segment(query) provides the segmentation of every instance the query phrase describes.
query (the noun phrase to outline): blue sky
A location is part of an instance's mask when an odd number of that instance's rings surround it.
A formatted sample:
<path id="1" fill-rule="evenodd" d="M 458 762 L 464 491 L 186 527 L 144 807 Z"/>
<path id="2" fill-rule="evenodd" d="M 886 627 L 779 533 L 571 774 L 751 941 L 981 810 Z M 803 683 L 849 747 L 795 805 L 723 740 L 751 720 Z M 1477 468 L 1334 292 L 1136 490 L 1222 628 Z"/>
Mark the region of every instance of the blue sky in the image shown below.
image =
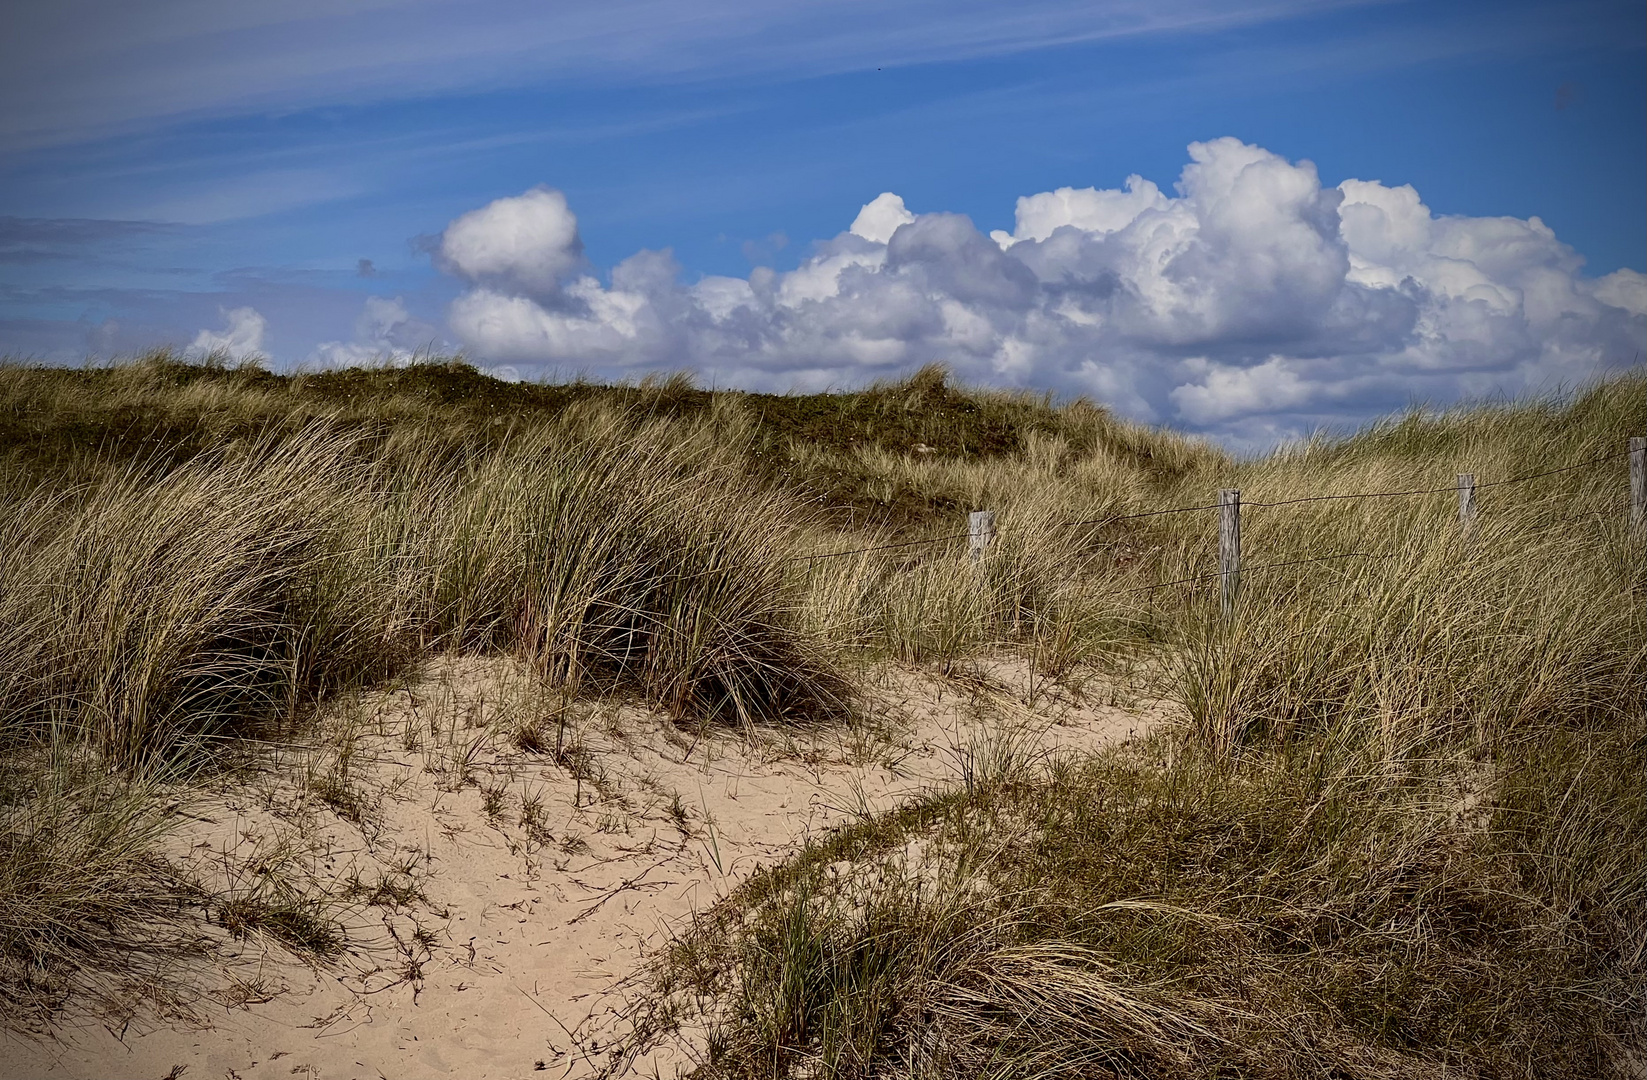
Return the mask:
<path id="1" fill-rule="evenodd" d="M 346 362 L 437 343 L 519 377 L 692 367 L 714 381 L 764 387 L 850 385 L 942 358 L 971 380 L 1091 394 L 1143 418 L 1258 444 L 1324 424 L 1350 424 L 1407 400 L 1547 388 L 1632 363 L 1647 337 L 1640 273 L 1647 269 L 1647 28 L 1639 3 L 933 2 L 618 1 L 597 5 L 377 0 L 271 5 L 71 0 L 22 14 L 0 53 L 0 351 L 62 363 L 168 343 L 258 350 L 276 367 Z M 1026 233 L 1018 199 L 1064 188 L 1118 190 L 1135 174 L 1165 193 L 1135 218 L 1099 227 L 1076 200 Z M 502 262 L 452 257 L 453 221 L 493 206 L 475 243 L 557 243 L 564 214 L 571 240 Z M 1426 206 L 1421 240 L 1339 225 L 1375 206 L 1389 229 L 1403 184 Z M 900 238 L 854 220 L 881 192 L 895 193 L 912 225 Z M 958 268 L 988 264 L 997 286 L 968 285 Z M 564 199 L 507 203 L 540 186 Z M 1145 234 L 1175 237 L 1163 255 Z M 1181 187 L 1194 158 L 1200 187 Z M 1382 185 L 1339 194 L 1345 180 Z"/>

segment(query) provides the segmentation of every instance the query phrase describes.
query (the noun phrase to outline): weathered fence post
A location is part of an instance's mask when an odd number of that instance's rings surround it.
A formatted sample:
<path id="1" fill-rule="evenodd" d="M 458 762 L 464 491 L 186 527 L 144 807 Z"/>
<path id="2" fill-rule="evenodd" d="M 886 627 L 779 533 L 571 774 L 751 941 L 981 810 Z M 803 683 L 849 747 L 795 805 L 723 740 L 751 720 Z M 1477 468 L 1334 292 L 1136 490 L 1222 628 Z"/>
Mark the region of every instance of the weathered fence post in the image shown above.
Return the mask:
<path id="1" fill-rule="evenodd" d="M 1474 474 L 1463 473 L 1457 475 L 1458 503 L 1458 512 L 1461 531 L 1466 538 L 1472 533 L 1476 516 L 1476 479 Z"/>
<path id="2" fill-rule="evenodd" d="M 1647 526 L 1647 437 L 1632 437 L 1629 442 L 1630 454 L 1631 524 L 1637 527 Z"/>
<path id="3" fill-rule="evenodd" d="M 993 542 L 995 535 L 995 514 L 991 511 L 977 511 L 969 514 L 969 555 L 972 562 L 978 562 Z"/>
<path id="4" fill-rule="evenodd" d="M 1226 620 L 1232 616 L 1239 588 L 1240 572 L 1240 489 L 1220 489 L 1218 499 L 1220 514 L 1219 545 L 1219 565 L 1222 582 L 1222 611 Z"/>

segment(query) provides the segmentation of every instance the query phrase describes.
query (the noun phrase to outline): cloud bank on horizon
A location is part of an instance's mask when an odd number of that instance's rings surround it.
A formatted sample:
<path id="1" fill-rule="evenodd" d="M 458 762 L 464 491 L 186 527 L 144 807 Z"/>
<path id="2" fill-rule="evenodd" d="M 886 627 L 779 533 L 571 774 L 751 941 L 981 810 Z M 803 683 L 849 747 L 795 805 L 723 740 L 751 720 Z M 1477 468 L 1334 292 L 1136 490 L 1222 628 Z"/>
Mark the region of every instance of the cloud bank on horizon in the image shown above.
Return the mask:
<path id="1" fill-rule="evenodd" d="M 718 385 L 771 390 L 849 386 L 937 360 L 968 381 L 1090 395 L 1140 419 L 1206 431 L 1237 444 L 1257 445 L 1408 402 L 1549 389 L 1634 363 L 1647 342 L 1647 276 L 1626 268 L 1596 279 L 1583 276 L 1581 257 L 1537 218 L 1433 216 L 1412 186 L 1357 180 L 1323 188 L 1314 167 L 1228 137 L 1194 144 L 1172 195 L 1136 175 L 1120 190 L 1065 188 L 1018 198 L 1015 231 L 983 235 L 962 214 L 913 212 L 892 192 L 865 204 L 848 230 L 824 242 L 789 273 L 758 267 L 746 278 L 712 276 L 687 284 L 669 251 L 641 251 L 616 265 L 604 284 L 585 261 L 575 213 L 561 193 L 544 187 L 497 200 L 455 219 L 439 237 L 434 261 L 468 285 L 449 310 L 449 330 L 470 355 L 506 377 L 537 377 L 576 369 L 607 377 L 660 368 L 689 368 Z"/>

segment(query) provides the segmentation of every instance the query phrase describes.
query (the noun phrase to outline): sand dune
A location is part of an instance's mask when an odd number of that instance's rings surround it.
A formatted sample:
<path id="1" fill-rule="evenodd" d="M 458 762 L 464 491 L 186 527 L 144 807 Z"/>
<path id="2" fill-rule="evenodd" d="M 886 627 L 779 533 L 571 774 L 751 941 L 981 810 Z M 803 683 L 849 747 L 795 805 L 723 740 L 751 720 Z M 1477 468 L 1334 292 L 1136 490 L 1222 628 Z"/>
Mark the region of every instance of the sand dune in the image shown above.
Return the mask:
<path id="1" fill-rule="evenodd" d="M 670 1075 L 692 1064 L 699 1046 L 689 1037 L 632 1060 L 622 1054 L 637 974 L 683 924 L 760 866 L 779 862 L 812 836 L 955 779 L 961 762 L 990 740 L 1025 739 L 1049 753 L 1112 742 L 1146 729 L 1164 714 L 1159 703 L 1129 699 L 1123 708 L 1113 686 L 1045 687 L 1016 659 L 982 660 L 945 675 L 891 666 L 871 673 L 866 717 L 852 730 L 694 734 L 631 704 L 579 702 L 569 712 L 562 758 L 520 750 L 502 734 L 528 675 L 510 660 L 432 661 L 409 685 L 344 703 L 326 741 L 269 746 L 253 768 L 224 779 L 213 793 L 180 795 L 173 856 L 205 878 L 245 892 L 285 882 L 310 896 L 348 896 L 333 911 L 348 926 L 346 950 L 329 964 L 307 964 L 261 931 L 238 940 L 219 925 L 212 964 L 169 976 L 182 993 L 126 990 L 122 1010 L 80 1008 L 51 1038 L 0 1041 L 0 1076 L 76 1077 L 349 1078 Z"/>

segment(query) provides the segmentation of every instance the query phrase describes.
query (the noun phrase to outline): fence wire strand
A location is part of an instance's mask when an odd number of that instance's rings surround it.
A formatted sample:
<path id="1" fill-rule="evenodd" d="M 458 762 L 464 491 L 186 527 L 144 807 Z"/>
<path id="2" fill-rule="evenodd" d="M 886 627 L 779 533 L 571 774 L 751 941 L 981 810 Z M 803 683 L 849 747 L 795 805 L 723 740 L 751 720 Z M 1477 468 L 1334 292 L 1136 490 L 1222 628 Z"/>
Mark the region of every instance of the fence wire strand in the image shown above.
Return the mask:
<path id="1" fill-rule="evenodd" d="M 1371 498 L 1384 498 L 1455 492 L 1460 489 L 1456 482 L 1447 486 L 1402 491 L 1359 493 L 1314 496 L 1272 501 L 1242 500 L 1242 507 L 1277 507 L 1309 502 Z M 1477 491 L 1488 488 L 1509 485 L 1578 470 L 1609 459 L 1627 455 L 1629 451 L 1600 454 L 1573 465 L 1499 480 L 1479 483 L 1475 485 Z"/>
<path id="2" fill-rule="evenodd" d="M 1386 559 L 1396 557 L 1396 553 L 1341 552 L 1329 555 L 1250 566 L 1243 566 L 1232 572 L 1237 576 L 1251 572 L 1332 560 L 1356 557 L 1375 559 Z M 1127 594 L 1151 591 L 1175 585 L 1216 578 L 1226 577 L 1226 572 L 1218 571 L 1122 591 Z"/>
<path id="3" fill-rule="evenodd" d="M 1108 517 L 1060 522 L 1052 526 L 1056 528 L 1090 525 L 1106 525 L 1114 522 L 1213 509 L 1218 509 L 1221 504 L 1207 504 L 1195 506 L 1179 507 L 1153 511 L 1119 515 L 1113 515 Z"/>
<path id="4" fill-rule="evenodd" d="M 1272 508 L 1313 502 L 1404 497 L 1460 491 L 1456 482 L 1452 485 L 1396 491 L 1352 493 L 1312 496 L 1270 501 L 1242 499 L 1241 508 Z M 784 561 L 813 561 L 942 543 L 970 537 L 970 531 L 936 537 L 911 540 L 818 554 L 789 556 Z M 1100 527 L 1119 522 L 1183 513 L 1220 509 L 1222 504 L 1215 503 L 1053 523 L 1052 528 L 1091 526 Z M 1631 453 L 1627 450 L 1600 454 L 1568 466 L 1476 484 L 1476 490 L 1515 484 L 1574 471 Z M 1206 576 L 1220 577 L 1214 574 L 1146 587 L 1154 589 L 1201 579 Z M 1246 568 L 1254 570 L 1321 560 L 1312 559 Z M 1348 553 L 1322 557 L 1332 559 L 1357 555 L 1382 558 L 1391 556 L 1363 553 Z"/>
<path id="5" fill-rule="evenodd" d="M 967 532 L 936 537 L 897 542 L 854 549 L 817 554 L 788 556 L 784 561 L 812 561 L 842 557 L 851 555 L 940 543 L 969 537 L 971 533 Z"/>

